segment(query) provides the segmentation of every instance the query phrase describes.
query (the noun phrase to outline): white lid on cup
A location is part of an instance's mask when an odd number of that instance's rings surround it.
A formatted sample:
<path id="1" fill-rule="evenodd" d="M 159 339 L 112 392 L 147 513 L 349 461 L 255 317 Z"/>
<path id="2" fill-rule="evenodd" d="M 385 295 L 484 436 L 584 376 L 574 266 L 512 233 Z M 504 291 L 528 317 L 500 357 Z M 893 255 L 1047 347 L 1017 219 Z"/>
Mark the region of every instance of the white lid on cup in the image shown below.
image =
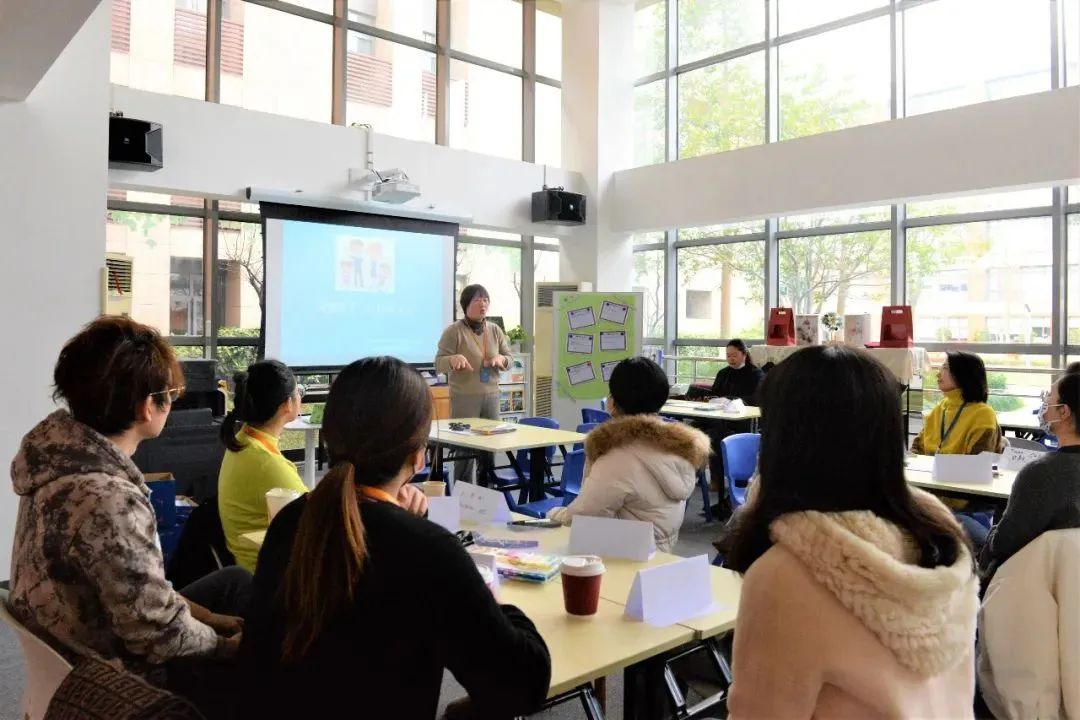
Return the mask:
<path id="1" fill-rule="evenodd" d="M 591 555 L 585 555 L 581 556 L 571 556 L 564 558 L 561 567 L 561 574 L 579 577 L 590 577 L 602 574 L 606 571 L 602 560 L 599 556 Z"/>

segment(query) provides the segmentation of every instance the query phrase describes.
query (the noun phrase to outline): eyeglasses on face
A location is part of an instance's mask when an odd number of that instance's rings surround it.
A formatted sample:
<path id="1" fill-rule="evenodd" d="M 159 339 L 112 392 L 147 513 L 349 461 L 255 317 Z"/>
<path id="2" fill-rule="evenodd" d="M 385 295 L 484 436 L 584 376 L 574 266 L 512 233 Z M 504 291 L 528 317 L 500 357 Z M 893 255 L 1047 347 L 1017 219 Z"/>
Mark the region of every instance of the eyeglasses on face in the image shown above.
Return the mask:
<path id="1" fill-rule="evenodd" d="M 151 396 L 163 395 L 167 394 L 170 403 L 176 402 L 184 393 L 185 387 L 181 385 L 176 387 L 150 393 Z"/>
<path id="2" fill-rule="evenodd" d="M 298 397 L 302 399 L 307 393 L 307 389 L 305 385 L 297 383 L 296 390 Z"/>

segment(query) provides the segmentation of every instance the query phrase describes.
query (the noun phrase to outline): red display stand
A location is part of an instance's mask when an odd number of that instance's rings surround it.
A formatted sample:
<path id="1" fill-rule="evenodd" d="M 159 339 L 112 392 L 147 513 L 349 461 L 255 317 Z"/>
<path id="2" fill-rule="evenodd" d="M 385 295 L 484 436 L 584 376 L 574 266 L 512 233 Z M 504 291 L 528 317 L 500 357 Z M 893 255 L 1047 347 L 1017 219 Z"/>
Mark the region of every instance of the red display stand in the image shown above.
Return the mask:
<path id="1" fill-rule="evenodd" d="M 770 314 L 766 337 L 766 344 L 770 346 L 796 346 L 795 323 L 795 316 L 792 308 L 772 308 Z"/>
<path id="2" fill-rule="evenodd" d="M 882 311 L 880 348 L 905 348 L 914 346 L 912 312 L 910 306 L 885 306 Z"/>

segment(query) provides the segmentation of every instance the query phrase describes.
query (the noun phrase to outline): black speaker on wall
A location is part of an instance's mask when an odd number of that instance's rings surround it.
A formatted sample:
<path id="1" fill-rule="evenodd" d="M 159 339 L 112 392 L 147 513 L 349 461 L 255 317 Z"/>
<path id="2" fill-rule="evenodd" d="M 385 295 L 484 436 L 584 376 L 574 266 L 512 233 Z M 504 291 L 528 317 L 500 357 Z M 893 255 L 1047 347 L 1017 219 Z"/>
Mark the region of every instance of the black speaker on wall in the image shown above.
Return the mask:
<path id="1" fill-rule="evenodd" d="M 532 221 L 536 223 L 543 223 L 565 225 L 580 225 L 585 223 L 586 217 L 586 199 L 584 195 L 568 192 L 560 188 L 546 188 L 532 194 Z"/>
<path id="2" fill-rule="evenodd" d="M 160 123 L 127 118 L 119 114 L 109 114 L 109 142 L 108 167 L 114 169 L 144 171 L 154 171 L 163 168 L 163 131 Z"/>

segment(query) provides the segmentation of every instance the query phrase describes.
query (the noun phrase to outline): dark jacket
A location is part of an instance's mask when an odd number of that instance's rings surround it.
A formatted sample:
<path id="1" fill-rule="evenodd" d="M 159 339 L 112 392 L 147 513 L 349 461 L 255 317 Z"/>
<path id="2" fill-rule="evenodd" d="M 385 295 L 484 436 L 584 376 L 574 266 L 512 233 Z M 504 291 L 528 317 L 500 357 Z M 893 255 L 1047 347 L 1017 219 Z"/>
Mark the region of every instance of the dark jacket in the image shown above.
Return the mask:
<path id="1" fill-rule="evenodd" d="M 526 715 L 544 701 L 549 687 L 551 666 L 547 648 L 532 622 L 517 608 L 498 605 L 457 538 L 442 528 L 389 503 L 363 503 L 361 510 L 369 554 L 356 590 L 355 607 L 345 616 L 335 619 L 301 662 L 285 666 L 279 659 L 286 624 L 279 593 L 299 522 L 307 501 L 306 496 L 291 503 L 273 519 L 258 559 L 251 607 L 246 619 L 241 654 L 243 696 L 253 718 L 343 717 L 342 708 L 355 708 L 350 717 L 427 719 L 436 716 L 444 669 L 449 669 L 467 691 L 475 707 L 487 716 Z"/>
<path id="2" fill-rule="evenodd" d="M 719 370 L 712 387 L 712 394 L 718 397 L 722 397 L 741 400 L 747 405 L 756 405 L 756 399 L 757 391 L 764 374 L 761 369 L 746 362 L 743 367 L 737 370 L 727 366 Z"/>

